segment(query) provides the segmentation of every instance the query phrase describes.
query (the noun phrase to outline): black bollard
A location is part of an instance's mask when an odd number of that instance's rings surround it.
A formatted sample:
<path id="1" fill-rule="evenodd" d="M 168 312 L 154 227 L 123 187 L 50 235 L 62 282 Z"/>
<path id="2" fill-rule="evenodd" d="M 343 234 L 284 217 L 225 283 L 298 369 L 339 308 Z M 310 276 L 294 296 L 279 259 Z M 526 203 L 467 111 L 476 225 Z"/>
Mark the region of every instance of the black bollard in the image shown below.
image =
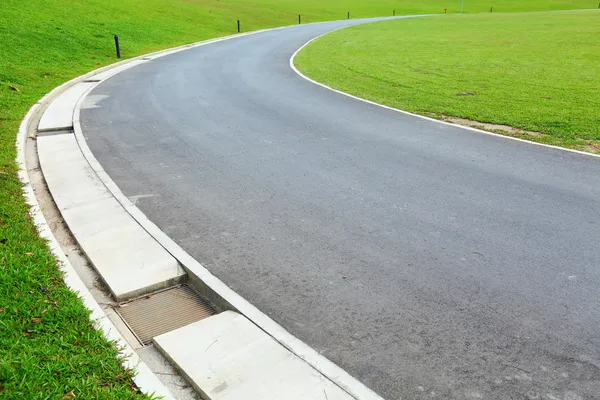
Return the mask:
<path id="1" fill-rule="evenodd" d="M 121 58 L 120 47 L 119 42 L 119 38 L 115 33 L 114 38 L 116 50 L 116 54 L 117 58 Z"/>
<path id="2" fill-rule="evenodd" d="M 350 12 L 348 12 L 347 15 L 347 19 L 350 19 Z"/>
<path id="3" fill-rule="evenodd" d="M 240 20 L 237 20 L 237 30 L 239 34 L 241 32 L 240 25 Z"/>
<path id="4" fill-rule="evenodd" d="M 299 13 L 298 18 L 298 24 L 301 24 L 301 16 Z"/>

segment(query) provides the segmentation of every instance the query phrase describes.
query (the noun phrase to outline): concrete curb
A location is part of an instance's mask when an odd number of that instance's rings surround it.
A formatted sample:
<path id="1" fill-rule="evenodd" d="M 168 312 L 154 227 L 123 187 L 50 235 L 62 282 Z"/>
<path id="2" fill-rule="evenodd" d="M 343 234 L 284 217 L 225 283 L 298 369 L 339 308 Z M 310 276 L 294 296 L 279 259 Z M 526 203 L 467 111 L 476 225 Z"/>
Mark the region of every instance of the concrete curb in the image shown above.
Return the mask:
<path id="1" fill-rule="evenodd" d="M 59 260 L 63 261 L 68 274 L 65 281 L 72 290 L 82 293 L 84 302 L 88 308 L 94 312 L 93 319 L 98 320 L 106 337 L 113 340 L 116 336 L 130 354 L 124 361 L 124 365 L 134 368 L 138 371 L 135 382 L 141 390 L 147 393 L 161 394 L 167 398 L 172 398 L 168 391 L 125 341 L 94 299 L 69 263 L 44 219 L 30 184 L 25 163 L 25 143 L 32 115 L 60 94 L 79 82 L 94 82 L 78 100 L 73 111 L 73 129 L 79 148 L 90 166 L 106 187 L 123 207 L 161 246 L 184 266 L 193 285 L 206 297 L 221 308 L 239 312 L 283 346 L 301 359 L 352 397 L 363 400 L 381 400 L 382 398 L 335 364 L 295 337 L 274 321 L 232 290 L 189 255 L 143 214 L 120 190 L 103 169 L 91 152 L 85 141 L 80 122 L 80 110 L 85 97 L 101 82 L 116 74 L 146 61 L 192 48 L 222 41 L 280 29 L 292 29 L 296 26 L 268 29 L 214 39 L 152 53 L 114 64 L 91 72 L 74 79 L 56 88 L 32 107 L 23 122 L 18 138 L 18 163 L 21 169 L 19 176 L 26 185 L 24 190 L 27 201 L 32 207 L 31 213 L 42 236 L 47 238 L 52 244 L 51 248 Z"/>
<path id="2" fill-rule="evenodd" d="M 142 227 L 174 257 L 184 266 L 188 273 L 191 283 L 207 298 L 219 307 L 239 312 L 293 353 L 306 362 L 356 399 L 367 400 L 382 400 L 381 397 L 338 366 L 292 335 L 269 317 L 236 293 L 194 259 L 142 213 L 122 192 L 98 162 L 87 145 L 81 128 L 80 117 L 80 110 L 85 97 L 94 88 L 90 88 L 79 100 L 74 111 L 73 126 L 76 138 L 83 154 L 94 171 L 119 202 Z M 240 35 L 220 39 L 225 40 L 242 36 Z M 217 41 L 209 41 L 199 45 L 213 43 Z M 253 32 L 259 33 L 264 31 Z"/>

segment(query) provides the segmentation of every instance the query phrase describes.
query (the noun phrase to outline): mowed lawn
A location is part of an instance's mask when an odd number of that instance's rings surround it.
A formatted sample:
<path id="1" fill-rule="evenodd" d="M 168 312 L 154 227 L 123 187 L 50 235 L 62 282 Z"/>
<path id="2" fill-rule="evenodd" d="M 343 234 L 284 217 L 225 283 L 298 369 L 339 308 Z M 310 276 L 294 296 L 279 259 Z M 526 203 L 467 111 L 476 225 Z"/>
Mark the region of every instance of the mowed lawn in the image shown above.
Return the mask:
<path id="1" fill-rule="evenodd" d="M 454 15 L 382 22 L 344 29 L 324 36 L 306 47 L 294 60 L 300 70 L 313 79 L 354 95 L 408 111 L 450 120 L 454 117 L 480 122 L 459 121 L 468 125 L 481 126 L 485 123 L 504 125 L 519 128 L 527 132 L 510 130 L 504 127 L 484 125 L 485 129 L 542 142 L 600 153 L 600 38 L 600 10 L 589 11 Z"/>
<path id="2" fill-rule="evenodd" d="M 155 50 L 234 33 L 237 19 L 241 19 L 243 31 L 297 23 L 297 14 L 302 14 L 302 23 L 345 18 L 348 10 L 353 18 L 390 15 L 395 8 L 397 14 L 429 13 L 458 12 L 461 1 L 355 0 L 165 0 L 2 0 L 0 4 L 0 154 L 0 399 L 105 398 L 126 399 L 140 396 L 132 386 L 130 372 L 124 371 L 117 361 L 117 350 L 92 327 L 82 303 L 63 284 L 61 274 L 45 243 L 38 237 L 21 194 L 21 185 L 16 176 L 15 139 L 19 123 L 31 106 L 53 88 L 74 77 L 115 61 L 112 34 L 120 34 L 123 58 L 131 57 Z M 496 11 L 518 11 L 595 8 L 595 0 L 466 0 L 465 13 L 485 11 L 492 5 Z"/>

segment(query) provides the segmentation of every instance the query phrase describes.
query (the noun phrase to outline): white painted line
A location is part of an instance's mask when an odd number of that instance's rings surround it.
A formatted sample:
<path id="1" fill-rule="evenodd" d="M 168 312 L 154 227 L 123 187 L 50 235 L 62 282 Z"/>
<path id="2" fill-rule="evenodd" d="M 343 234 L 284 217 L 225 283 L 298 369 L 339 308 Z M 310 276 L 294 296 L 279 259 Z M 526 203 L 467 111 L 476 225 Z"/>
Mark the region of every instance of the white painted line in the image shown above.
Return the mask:
<path id="1" fill-rule="evenodd" d="M 241 400 L 250 399 L 273 400 L 309 400 L 314 399 L 349 400 L 353 398 L 275 340 L 243 316 L 232 311 L 227 311 L 153 338 L 154 342 L 159 350 L 174 364 L 203 397 L 212 400 Z"/>
<path id="2" fill-rule="evenodd" d="M 38 154 L 44 177 L 52 194 L 56 204 L 73 235 L 117 300 L 123 300 L 149 293 L 172 285 L 180 281 L 185 277 L 185 273 L 176 260 L 157 243 L 123 208 L 98 178 L 83 156 L 73 134 L 64 134 L 51 136 L 38 137 Z"/>
<path id="3" fill-rule="evenodd" d="M 73 111 L 76 103 L 82 95 L 84 93 L 89 89 L 90 85 L 91 84 L 82 82 L 70 87 L 70 88 L 63 92 L 55 99 L 52 102 L 45 111 L 39 123 L 38 128 L 39 131 L 45 131 L 71 129 L 73 125 Z"/>
<path id="4" fill-rule="evenodd" d="M 100 330 L 107 340 L 114 341 L 117 347 L 121 349 L 120 353 L 122 365 L 126 368 L 131 369 L 136 373 L 132 380 L 143 393 L 153 394 L 166 400 L 174 399 L 172 395 L 143 361 L 139 357 L 110 320 L 96 301 L 74 269 L 55 238 L 41 210 L 30 181 L 26 166 L 25 151 L 28 132 L 33 116 L 38 110 L 50 97 L 63 90 L 73 82 L 69 82 L 58 87 L 44 97 L 30 109 L 21 123 L 16 139 L 18 175 L 23 185 L 23 194 L 26 202 L 30 208 L 29 212 L 41 238 L 47 240 L 49 248 L 56 259 L 58 266 L 64 274 L 64 281 L 67 286 L 71 290 L 79 295 L 84 305 L 90 312 L 90 319 L 96 328 Z"/>
<path id="5" fill-rule="evenodd" d="M 567 148 L 535 142 L 519 138 L 512 137 L 490 132 L 475 128 L 451 123 L 443 121 L 402 110 L 391 107 L 365 99 L 358 97 L 342 91 L 338 90 L 309 78 L 297 69 L 294 64 L 294 59 L 299 52 L 314 41 L 328 34 L 341 29 L 349 27 L 343 27 L 338 29 L 327 32 L 312 39 L 307 42 L 296 51 L 291 57 L 289 61 L 290 68 L 304 79 L 314 84 L 334 92 L 362 102 L 381 107 L 393 111 L 421 119 L 444 125 L 449 126 L 500 138 L 506 139 L 543 147 L 574 153 L 581 155 L 600 158 L 600 155 Z"/>

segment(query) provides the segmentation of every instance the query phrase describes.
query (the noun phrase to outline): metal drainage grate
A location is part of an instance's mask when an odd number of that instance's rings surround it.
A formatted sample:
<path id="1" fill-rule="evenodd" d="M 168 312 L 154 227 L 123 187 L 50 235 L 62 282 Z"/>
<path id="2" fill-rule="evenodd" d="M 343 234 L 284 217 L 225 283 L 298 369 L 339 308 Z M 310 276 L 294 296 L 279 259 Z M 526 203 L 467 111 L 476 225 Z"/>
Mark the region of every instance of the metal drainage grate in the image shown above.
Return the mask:
<path id="1" fill-rule="evenodd" d="M 145 345 L 150 344 L 152 338 L 216 314 L 214 307 L 207 301 L 199 296 L 197 292 L 188 285 L 183 285 L 146 296 L 115 307 L 115 311 L 119 314 L 141 343 Z"/>

